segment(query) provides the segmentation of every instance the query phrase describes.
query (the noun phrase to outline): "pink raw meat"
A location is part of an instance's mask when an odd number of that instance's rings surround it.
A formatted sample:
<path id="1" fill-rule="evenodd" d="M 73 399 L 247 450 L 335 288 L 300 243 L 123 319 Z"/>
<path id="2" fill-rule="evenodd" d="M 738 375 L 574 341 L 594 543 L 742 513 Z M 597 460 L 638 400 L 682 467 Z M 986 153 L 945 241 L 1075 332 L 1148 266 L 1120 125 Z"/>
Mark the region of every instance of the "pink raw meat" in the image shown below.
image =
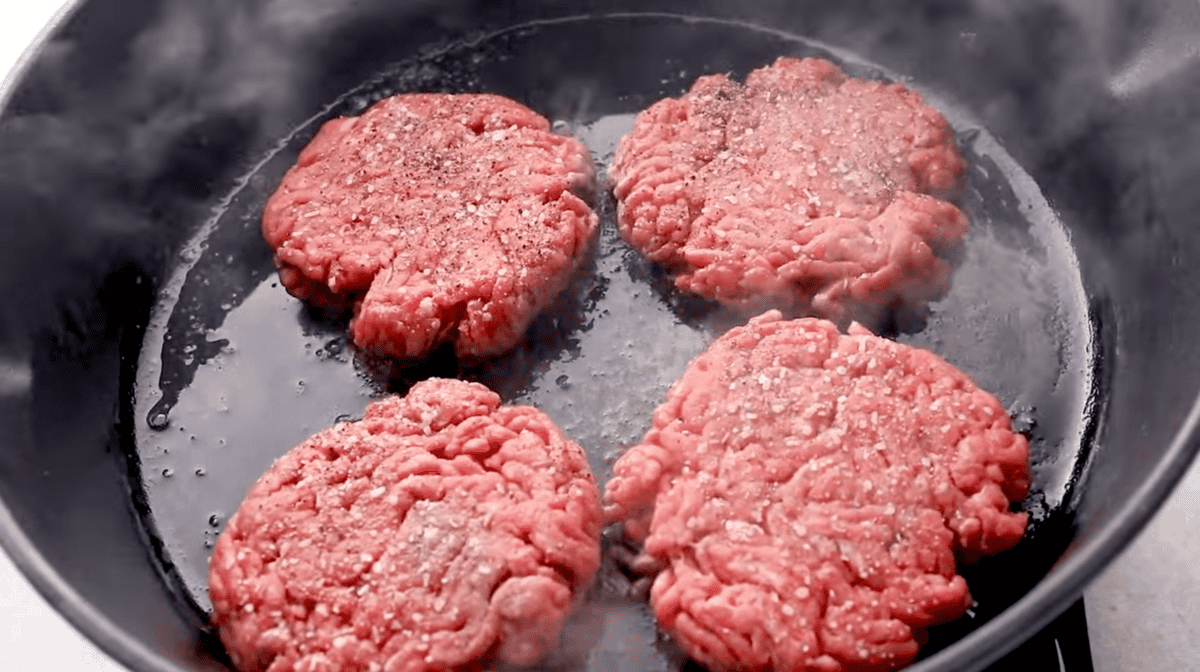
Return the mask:
<path id="1" fill-rule="evenodd" d="M 352 339 L 357 346 L 387 356 L 404 359 L 420 358 L 443 342 L 452 341 L 459 356 L 486 357 L 515 346 L 534 317 L 553 302 L 582 260 L 597 226 L 597 217 L 575 192 L 593 189 L 594 176 L 590 153 L 578 140 L 550 133 L 548 120 L 515 101 L 491 94 L 403 94 L 380 101 L 359 117 L 333 119 L 322 127 L 266 204 L 262 232 L 274 251 L 281 281 L 294 296 L 321 304 L 356 302 Z"/>
<path id="2" fill-rule="evenodd" d="M 839 67 L 827 60 L 780 58 L 773 65 L 753 71 L 742 85 L 723 75 L 702 76 L 684 97 L 659 101 L 638 115 L 633 132 L 622 139 L 610 168 L 619 202 L 619 228 L 631 245 L 654 261 L 676 270 L 677 287 L 746 311 L 774 305 L 791 314 L 815 314 L 846 323 L 851 317 L 869 319 L 900 302 L 919 311 L 947 290 L 951 266 L 935 253 L 959 243 L 967 227 L 965 215 L 950 203 L 934 197 L 954 191 L 965 171 L 950 125 L 917 93 L 902 85 L 848 78 Z"/>
<path id="3" fill-rule="evenodd" d="M 563 622 L 597 571 L 602 517 L 598 492 L 583 449 L 567 439 L 549 418 L 533 407 L 500 407 L 498 396 L 480 384 L 435 379 L 416 384 L 407 395 L 372 403 L 361 421 L 340 424 L 320 432 L 278 460 L 251 490 L 217 541 L 210 563 L 209 587 L 214 607 L 213 620 L 234 663 L 244 672 L 407 672 L 481 669 L 490 662 L 532 664 L 557 645 Z"/>
<path id="4" fill-rule="evenodd" d="M 626 532 L 666 568 L 654 579 L 650 599 L 660 623 L 692 657 L 715 671 L 755 670 L 844 672 L 893 669 L 913 660 L 926 627 L 960 617 L 972 602 L 964 579 L 956 574 L 956 552 L 967 558 L 1009 550 L 1024 534 L 1028 514 L 1010 512 L 1010 504 L 1025 499 L 1031 478 L 1026 438 L 1012 431 L 1007 414 L 994 395 L 978 388 L 966 375 L 932 353 L 874 336 L 857 326 L 843 336 L 832 323 L 814 318 L 786 321 L 774 310 L 728 332 L 692 363 L 654 414 L 653 429 L 618 461 L 605 493 L 610 520 L 623 520 Z"/>

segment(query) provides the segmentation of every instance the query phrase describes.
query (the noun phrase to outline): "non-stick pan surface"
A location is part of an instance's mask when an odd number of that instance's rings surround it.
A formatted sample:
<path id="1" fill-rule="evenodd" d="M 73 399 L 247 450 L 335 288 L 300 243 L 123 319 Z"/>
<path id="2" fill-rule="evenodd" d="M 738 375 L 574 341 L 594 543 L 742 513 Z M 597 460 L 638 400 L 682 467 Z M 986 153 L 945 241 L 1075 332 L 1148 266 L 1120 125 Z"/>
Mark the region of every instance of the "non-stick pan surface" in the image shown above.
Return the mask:
<path id="1" fill-rule="evenodd" d="M 925 320 L 903 319 L 872 326 L 945 356 L 999 396 L 1031 438 L 1035 475 L 1030 534 L 1014 551 L 963 569 L 978 603 L 964 620 L 935 629 L 914 670 L 980 669 L 1054 617 L 1148 517 L 1194 452 L 1195 400 L 1200 381 L 1189 336 L 1200 323 L 1195 291 L 1200 238 L 1181 216 L 1200 204 L 1185 180 L 1198 166 L 1156 154 L 1162 128 L 1187 139 L 1199 135 L 1186 120 L 1200 96 L 1131 99 L 1137 82 L 1103 87 L 1086 37 L 1119 55 L 1132 48 L 1111 35 L 1084 33 L 1058 3 L 1031 1 L 1002 11 L 988 4 L 915 2 L 886 17 L 871 3 L 811 3 L 802 14 L 775 3 L 701 4 L 687 17 L 669 14 L 670 3 L 508 6 L 364 2 L 345 12 L 300 2 L 251 3 L 222 11 L 205 3 L 145 1 L 130 16 L 99 0 L 87 4 L 58 34 L 12 99 L 0 128 L 0 200 L 9 216 L 3 339 L 6 382 L 0 487 L 6 547 L 60 609 L 121 660 L 138 670 L 222 669 L 223 654 L 205 627 L 205 561 L 213 540 L 247 488 L 276 456 L 338 419 L 355 417 L 370 400 L 434 374 L 486 382 L 510 402 L 537 404 L 585 447 L 602 482 L 616 457 L 647 429 L 650 412 L 689 360 L 724 330 L 744 319 L 673 291 L 667 275 L 633 255 L 615 233 L 611 197 L 599 195 L 602 228 L 590 263 L 517 351 L 481 364 L 461 364 L 443 351 L 415 370 L 363 356 L 345 341 L 346 316 L 316 312 L 282 292 L 258 229 L 262 203 L 321 122 L 402 90 L 491 91 L 523 101 L 587 143 L 602 170 L 636 111 L 711 71 L 742 75 L 783 55 L 831 57 L 857 76 L 907 80 L 947 114 L 973 167 L 960 201 L 973 222 L 948 294 Z M 684 664 L 639 602 L 624 595 L 630 579 L 609 562 L 550 665 L 551 669 L 675 669 Z M 44 290 L 22 291 L 22 281 L 38 274 L 55 279 Z"/>
<path id="2" fill-rule="evenodd" d="M 324 426 L 360 415 L 368 401 L 434 374 L 484 382 L 512 403 L 533 404 L 550 414 L 587 451 L 602 488 L 616 457 L 647 431 L 653 410 L 687 363 L 724 330 L 746 319 L 674 290 L 666 273 L 641 259 L 616 234 L 614 206 L 606 191 L 597 204 L 603 221 L 593 260 L 555 307 L 537 320 L 520 349 L 480 364 L 459 363 L 447 350 L 411 370 L 358 353 L 346 340 L 346 315 L 326 315 L 289 296 L 280 285 L 259 227 L 263 203 L 323 120 L 356 113 L 385 96 L 404 91 L 489 91 L 512 97 L 554 118 L 559 129 L 586 142 L 603 174 L 621 135 L 632 129 L 633 115 L 661 97 L 681 94 L 697 76 L 717 72 L 743 75 L 781 55 L 834 57 L 859 77 L 896 78 L 879 67 L 796 36 L 737 23 L 662 15 L 616 15 L 535 22 L 506 29 L 396 65 L 335 100 L 290 135 L 240 182 L 214 216 L 188 244 L 150 319 L 133 393 L 135 442 L 150 533 L 160 542 L 169 580 L 203 613 L 209 608 L 206 586 L 208 550 L 249 486 L 276 458 Z M 965 569 L 977 603 L 965 622 L 936 630 L 928 652 L 936 651 L 1011 604 L 1041 576 L 1066 543 L 1055 527 L 1067 512 L 1089 444 L 1096 381 L 1092 337 L 1078 265 L 1061 226 L 1031 179 L 968 113 L 943 100 L 972 169 L 961 201 L 973 222 L 949 295 L 935 304 L 928 321 L 911 316 L 871 326 L 942 354 L 1000 397 L 1031 435 L 1035 490 L 1025 505 L 1034 522 L 1020 551 Z M 678 655 L 657 635 L 649 608 L 627 596 L 630 580 L 610 561 L 581 613 L 568 625 L 563 651 L 546 665 L 560 670 L 608 670 L 616 659 L 643 670 L 679 668 Z M 619 52 L 628 65 L 614 67 L 612 55 Z"/>

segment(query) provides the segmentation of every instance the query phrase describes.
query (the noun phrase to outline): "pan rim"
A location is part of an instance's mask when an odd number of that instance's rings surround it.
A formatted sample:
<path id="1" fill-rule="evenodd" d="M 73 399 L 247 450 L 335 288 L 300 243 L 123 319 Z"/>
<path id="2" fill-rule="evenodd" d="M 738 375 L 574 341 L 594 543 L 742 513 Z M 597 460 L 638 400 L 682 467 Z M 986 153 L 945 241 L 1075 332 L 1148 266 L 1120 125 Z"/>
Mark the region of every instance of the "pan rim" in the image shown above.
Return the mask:
<path id="1" fill-rule="evenodd" d="M 1016 637 L 1021 643 L 1047 625 L 1068 608 L 1091 581 L 1127 547 L 1159 510 L 1191 467 L 1200 449 L 1200 401 L 1199 395 L 1164 455 L 1150 475 L 1123 506 L 1119 508 L 1092 538 L 1075 548 L 1065 560 L 1058 564 L 1022 598 L 980 627 L 932 657 L 909 668 L 915 672 L 976 672 L 1016 647 L 1000 644 Z"/>
<path id="2" fill-rule="evenodd" d="M 917 672 L 968 672 L 983 669 L 1048 624 L 1069 607 L 1082 590 L 1133 541 L 1177 487 L 1200 452 L 1200 392 L 1157 465 L 1130 498 L 1084 543 L 1069 549 L 1071 555 L 1054 566 L 1048 574 L 1014 604 L 961 639 L 907 669 Z M 120 627 L 71 586 L 29 539 L 6 503 L 0 498 L 0 546 L 44 599 L 82 634 L 122 665 L 138 672 L 185 672 L 184 669 Z M 14 68 L 0 79 L 0 110 L 6 108 L 17 85 L 54 34 L 73 16 L 86 0 L 67 0 L 21 55 Z"/>
<path id="3" fill-rule="evenodd" d="M 0 110 L 6 109 L 18 83 L 23 79 L 34 61 L 36 56 L 40 54 L 50 39 L 76 12 L 86 0 L 56 0 L 61 4 L 58 9 L 24 49 L 9 72 L 0 73 Z"/>
<path id="4" fill-rule="evenodd" d="M 186 671 L 129 634 L 74 589 L 37 548 L 23 530 L 6 502 L 0 497 L 0 547 L 21 575 L 52 608 L 89 641 L 123 667 L 141 672 L 182 672 Z M 18 83 L 23 80 L 37 57 L 60 29 L 76 14 L 86 0 L 60 0 L 61 6 L 24 49 L 12 68 L 0 77 L 0 111 L 6 110 Z"/>
<path id="5" fill-rule="evenodd" d="M 126 668 L 143 672 L 182 672 L 186 671 L 129 634 L 74 589 L 37 549 L 13 516 L 7 504 L 0 498 L 0 546 L 25 578 L 56 612 L 102 651 Z"/>

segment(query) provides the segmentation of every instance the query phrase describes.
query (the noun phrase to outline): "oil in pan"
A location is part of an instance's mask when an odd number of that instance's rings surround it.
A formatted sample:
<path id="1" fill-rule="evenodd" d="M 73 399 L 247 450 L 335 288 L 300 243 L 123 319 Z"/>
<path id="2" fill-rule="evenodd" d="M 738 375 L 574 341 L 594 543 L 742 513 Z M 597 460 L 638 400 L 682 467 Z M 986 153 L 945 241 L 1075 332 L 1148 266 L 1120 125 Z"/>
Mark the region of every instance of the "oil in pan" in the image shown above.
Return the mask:
<path id="1" fill-rule="evenodd" d="M 186 605 L 207 612 L 207 559 L 212 543 L 252 482 L 279 456 L 334 421 L 358 417 L 372 399 L 432 375 L 457 376 L 486 383 L 508 402 L 533 404 L 547 413 L 586 450 L 602 487 L 616 458 L 648 429 L 652 412 L 689 361 L 740 318 L 674 291 L 664 273 L 643 260 L 619 238 L 604 168 L 637 112 L 661 97 L 682 94 L 697 76 L 721 71 L 739 77 L 782 56 L 822 56 L 840 62 L 852 76 L 896 78 L 887 71 L 832 47 L 747 25 L 662 15 L 629 15 L 561 20 L 514 27 L 402 63 L 333 103 L 293 133 L 243 179 L 184 252 L 172 280 L 163 291 L 147 330 L 133 396 L 141 493 L 148 505 L 147 531 L 163 548 L 164 571 Z M 262 205 L 321 121 L 359 112 L 383 97 L 405 91 L 485 91 L 509 96 L 556 120 L 558 128 L 583 140 L 593 152 L 601 177 L 601 229 L 592 258 L 557 304 L 535 321 L 524 344 L 509 354 L 466 368 L 442 350 L 418 369 L 404 370 L 356 352 L 346 338 L 347 315 L 324 314 L 291 297 L 281 287 L 259 228 Z M 1029 430 L 1034 471 L 1033 493 L 1025 504 L 1033 520 L 1026 539 L 1006 556 L 1005 571 L 989 560 L 962 569 L 978 602 L 966 620 L 932 629 L 923 656 L 943 647 L 1009 605 L 1049 568 L 1037 558 L 1058 558 L 1062 535 L 1038 532 L 1069 524 L 1071 494 L 1086 463 L 1096 375 L 1094 336 L 1077 264 L 1064 231 L 1032 180 L 967 113 L 925 91 L 951 122 L 971 168 L 960 202 L 972 221 L 948 296 L 937 302 L 922 329 L 896 338 L 941 354 L 999 397 Z M 561 650 L 546 665 L 555 670 L 673 670 L 685 662 L 658 634 L 647 606 L 626 596 L 631 581 L 607 560 L 587 602 L 566 629 Z M 1012 574 L 1015 554 L 1031 560 L 1025 573 Z"/>

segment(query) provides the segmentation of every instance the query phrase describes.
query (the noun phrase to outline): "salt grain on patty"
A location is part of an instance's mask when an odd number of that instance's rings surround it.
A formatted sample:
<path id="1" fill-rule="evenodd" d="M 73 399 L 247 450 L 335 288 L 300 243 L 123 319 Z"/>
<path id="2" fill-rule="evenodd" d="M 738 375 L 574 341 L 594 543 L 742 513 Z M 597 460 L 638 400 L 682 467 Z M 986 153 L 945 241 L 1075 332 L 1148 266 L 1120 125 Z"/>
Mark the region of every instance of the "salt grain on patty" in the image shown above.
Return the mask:
<path id="1" fill-rule="evenodd" d="M 262 225 L 265 238 L 274 250 L 281 281 L 294 296 L 323 305 L 354 303 L 353 342 L 376 354 L 402 359 L 419 359 L 444 342 L 452 342 L 458 355 L 486 358 L 515 346 L 534 317 L 554 301 L 584 257 L 597 225 L 597 217 L 577 194 L 593 189 L 594 176 L 590 152 L 577 140 L 551 133 L 548 120 L 517 102 L 492 94 L 403 94 L 382 100 L 360 116 L 326 122 L 266 204 Z"/>
<path id="2" fill-rule="evenodd" d="M 797 315 L 810 314 L 841 321 L 871 319 L 898 304 L 917 314 L 948 288 L 950 264 L 938 254 L 958 244 L 967 228 L 966 216 L 954 205 L 937 197 L 954 191 L 965 171 L 950 125 L 919 94 L 901 84 L 851 78 L 829 60 L 780 58 L 772 65 L 751 72 L 743 85 L 724 75 L 702 76 L 682 98 L 661 100 L 637 116 L 634 130 L 622 139 L 610 168 L 619 205 L 619 229 L 632 246 L 650 259 L 674 270 L 677 287 L 741 310 L 758 311 L 769 306 Z"/>
<path id="3" fill-rule="evenodd" d="M 914 659 L 925 627 L 959 618 L 972 603 L 965 580 L 956 573 L 956 555 L 969 558 L 1010 549 L 1024 534 L 1028 514 L 1009 511 L 1011 503 L 1024 501 L 1031 480 L 1027 439 L 1011 430 L 1009 417 L 995 396 L 977 387 L 968 376 L 930 352 L 885 340 L 856 327 L 846 336 L 829 322 L 812 318 L 787 321 L 773 311 L 725 334 L 691 364 L 654 415 L 652 430 L 617 462 L 605 492 L 609 515 L 664 568 L 653 581 L 650 599 L 661 626 L 694 658 L 713 671 L 814 670 L 841 672 L 894 669 Z"/>
<path id="4" fill-rule="evenodd" d="M 372 403 L 361 421 L 342 423 L 320 432 L 278 460 L 253 487 L 217 541 L 210 562 L 209 588 L 214 607 L 213 620 L 235 665 L 244 672 L 406 672 L 475 669 L 492 662 L 530 665 L 556 647 L 563 623 L 599 566 L 600 500 L 584 452 L 534 407 L 500 407 L 498 396 L 479 384 L 436 379 L 418 383 L 407 395 Z"/>

